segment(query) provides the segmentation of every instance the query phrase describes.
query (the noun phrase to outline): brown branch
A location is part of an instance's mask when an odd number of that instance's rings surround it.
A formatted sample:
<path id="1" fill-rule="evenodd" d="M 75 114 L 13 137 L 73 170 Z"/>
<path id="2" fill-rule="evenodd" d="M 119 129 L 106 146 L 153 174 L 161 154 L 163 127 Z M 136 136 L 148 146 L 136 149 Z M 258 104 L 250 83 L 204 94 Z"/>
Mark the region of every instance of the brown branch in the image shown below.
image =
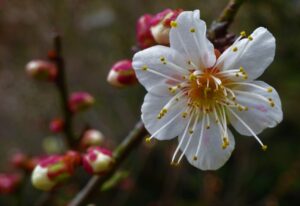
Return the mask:
<path id="1" fill-rule="evenodd" d="M 227 33 L 227 31 L 229 27 L 232 23 L 240 7 L 246 0 L 230 0 L 227 5 L 222 12 L 216 21 L 213 22 L 210 28 L 209 33 L 209 38 L 211 39 L 215 39 L 221 37 L 225 37 Z"/>
<path id="2" fill-rule="evenodd" d="M 105 176 L 93 176 L 86 185 L 75 197 L 68 205 L 69 206 L 77 206 L 84 205 L 84 204 L 88 198 L 94 194 L 110 177 L 112 177 L 115 172 L 123 161 L 136 146 L 140 143 L 143 138 L 147 133 L 146 129 L 145 129 L 143 124 L 141 121 L 137 123 L 135 127 L 124 140 L 115 150 L 113 154 L 115 161 L 114 165 L 110 169 Z"/>
<path id="3" fill-rule="evenodd" d="M 65 67 L 64 60 L 62 56 L 62 52 L 61 37 L 59 34 L 55 34 L 53 38 L 54 48 L 54 54 L 48 56 L 55 62 L 55 63 L 57 67 L 57 75 L 56 82 L 55 82 L 59 92 L 64 119 L 64 132 L 67 145 L 71 148 L 75 148 L 75 140 L 72 126 L 73 118 L 72 112 L 70 111 L 68 103 L 68 99 L 69 95 L 66 80 Z"/>

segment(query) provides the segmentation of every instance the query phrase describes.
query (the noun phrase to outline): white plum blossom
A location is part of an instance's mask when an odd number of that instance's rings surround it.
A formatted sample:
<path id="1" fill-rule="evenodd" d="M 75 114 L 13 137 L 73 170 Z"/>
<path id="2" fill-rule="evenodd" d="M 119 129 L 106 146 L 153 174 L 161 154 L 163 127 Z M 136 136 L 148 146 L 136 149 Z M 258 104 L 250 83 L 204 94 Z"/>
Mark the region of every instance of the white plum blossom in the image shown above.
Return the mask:
<path id="1" fill-rule="evenodd" d="M 148 139 L 168 140 L 177 137 L 179 142 L 172 159 L 172 164 L 178 164 L 185 155 L 190 164 L 202 170 L 215 170 L 221 167 L 229 158 L 235 146 L 235 140 L 227 125 L 231 124 L 239 133 L 248 136 L 253 136 L 264 150 L 268 147 L 256 136 L 266 128 L 276 126 L 282 119 L 281 101 L 275 89 L 264 82 L 256 80 L 273 61 L 275 53 L 275 38 L 266 28 L 258 27 L 249 37 L 242 31 L 239 38 L 219 56 L 215 50 L 213 44 L 206 38 L 206 23 L 200 19 L 200 10 L 182 12 L 175 21 L 171 22 L 170 39 L 170 47 L 162 46 L 155 46 L 136 53 L 133 59 L 133 66 L 139 81 L 148 91 L 142 107 L 142 119 L 146 128 L 151 135 Z"/>

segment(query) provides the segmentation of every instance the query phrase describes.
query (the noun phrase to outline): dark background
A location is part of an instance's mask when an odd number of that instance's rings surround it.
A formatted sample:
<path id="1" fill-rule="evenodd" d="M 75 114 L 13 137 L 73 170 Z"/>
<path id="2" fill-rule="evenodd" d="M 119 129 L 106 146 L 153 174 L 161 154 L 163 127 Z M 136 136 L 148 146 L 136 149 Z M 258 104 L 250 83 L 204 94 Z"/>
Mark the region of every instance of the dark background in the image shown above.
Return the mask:
<path id="1" fill-rule="evenodd" d="M 105 80 L 112 63 L 120 59 L 132 57 L 131 47 L 135 44 L 135 24 L 138 17 L 145 13 L 156 13 L 166 8 L 182 8 L 186 10 L 200 9 L 202 18 L 209 24 L 218 16 L 227 2 L 226 0 L 105 0 L 39 0 L 0 0 L 0 165 L 1 171 L 8 171 L 7 160 L 14 150 L 19 149 L 33 155 L 43 154 L 45 149 L 45 141 L 59 141 L 60 137 L 54 137 L 48 130 L 48 122 L 53 118 L 60 115 L 59 101 L 57 92 L 52 84 L 40 82 L 29 79 L 25 72 L 24 67 L 29 60 L 37 58 L 45 58 L 48 50 L 52 48 L 51 32 L 55 30 L 63 34 L 63 47 L 67 70 L 68 85 L 71 91 L 87 91 L 94 95 L 97 101 L 96 106 L 86 112 L 76 116 L 75 122 L 78 134 L 86 123 L 101 130 L 105 135 L 111 149 L 121 141 L 140 117 L 140 109 L 145 91 L 140 85 L 120 90 L 112 87 Z M 244 30 L 250 33 L 257 27 L 266 26 L 276 38 L 276 56 L 273 63 L 260 79 L 265 81 L 276 88 L 281 97 L 284 115 L 283 123 L 273 129 L 267 129 L 260 136 L 269 147 L 266 152 L 262 152 L 255 140 L 235 133 L 237 145 L 233 155 L 226 165 L 216 172 L 205 172 L 195 169 L 184 160 L 179 167 L 170 167 L 169 162 L 178 141 L 160 142 L 150 146 L 143 145 L 131 155 L 124 168 L 131 172 L 120 186 L 94 199 L 104 205 L 176 205 L 180 206 L 213 205 L 264 205 L 268 206 L 285 205 L 300 205 L 300 128 L 299 92 L 300 68 L 300 0 L 249 0 L 241 8 L 230 31 L 237 33 Z M 27 185 L 28 190 L 34 191 L 22 194 L 37 200 L 39 193 Z M 76 193 L 76 186 L 66 195 L 62 195 L 60 202 L 66 200 Z M 87 176 L 80 178 L 82 185 L 86 180 Z M 12 204 L 0 202 L 0 205 Z"/>

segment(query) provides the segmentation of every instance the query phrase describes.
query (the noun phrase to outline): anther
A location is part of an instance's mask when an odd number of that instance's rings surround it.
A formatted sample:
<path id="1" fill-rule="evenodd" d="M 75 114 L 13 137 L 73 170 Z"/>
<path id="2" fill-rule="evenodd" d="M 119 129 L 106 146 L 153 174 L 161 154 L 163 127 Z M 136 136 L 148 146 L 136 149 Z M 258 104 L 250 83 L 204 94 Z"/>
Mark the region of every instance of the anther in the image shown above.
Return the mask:
<path id="1" fill-rule="evenodd" d="M 175 93 L 176 91 L 176 87 L 169 87 L 168 89 L 170 93 Z"/>
<path id="2" fill-rule="evenodd" d="M 191 28 L 190 31 L 192 33 L 194 33 L 196 31 L 195 28 Z"/>
<path id="3" fill-rule="evenodd" d="M 165 57 L 161 57 L 160 60 L 163 64 L 166 64 L 166 60 Z"/>
<path id="4" fill-rule="evenodd" d="M 243 37 L 246 37 L 246 33 L 247 32 L 243 31 L 239 34 Z"/>
<path id="5" fill-rule="evenodd" d="M 189 133 L 192 134 L 195 132 L 193 130 L 189 130 Z"/>
<path id="6" fill-rule="evenodd" d="M 145 71 L 149 70 L 148 69 L 148 68 L 145 64 L 143 67 L 142 65 L 142 70 Z"/>
<path id="7" fill-rule="evenodd" d="M 194 162 L 195 161 L 198 159 L 196 155 L 193 157 Z"/>
<path id="8" fill-rule="evenodd" d="M 146 143 L 150 143 L 151 142 L 151 138 L 149 137 L 148 137 L 145 139 Z"/>
<path id="9" fill-rule="evenodd" d="M 253 39 L 253 37 L 249 35 L 248 38 L 251 42 Z"/>
<path id="10" fill-rule="evenodd" d="M 189 76 L 190 81 L 191 80 L 192 81 L 197 79 L 196 75 L 192 74 Z"/>
<path id="11" fill-rule="evenodd" d="M 262 145 L 262 150 L 265 151 L 266 151 L 268 147 L 266 146 L 268 145 Z"/>
<path id="12" fill-rule="evenodd" d="M 188 114 L 186 113 L 188 112 L 183 112 L 182 115 L 183 118 L 186 118 Z"/>
<path id="13" fill-rule="evenodd" d="M 268 89 L 267 87 L 267 92 L 271 93 L 273 90 L 270 86 Z"/>
<path id="14" fill-rule="evenodd" d="M 238 50 L 238 48 L 237 47 L 233 47 L 232 50 L 233 52 L 237 52 Z"/>
<path id="15" fill-rule="evenodd" d="M 171 27 L 176 28 L 178 25 L 176 21 L 171 21 L 170 24 Z"/>

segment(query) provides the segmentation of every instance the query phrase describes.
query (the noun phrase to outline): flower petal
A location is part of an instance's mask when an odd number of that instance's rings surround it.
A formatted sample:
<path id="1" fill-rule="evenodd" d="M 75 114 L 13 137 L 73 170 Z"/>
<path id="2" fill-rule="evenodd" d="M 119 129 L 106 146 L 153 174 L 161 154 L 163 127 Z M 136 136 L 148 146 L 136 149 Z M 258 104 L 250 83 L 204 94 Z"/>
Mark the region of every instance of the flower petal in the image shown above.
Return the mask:
<path id="1" fill-rule="evenodd" d="M 271 128 L 275 126 L 282 121 L 283 115 L 281 106 L 281 102 L 278 94 L 274 88 L 264 82 L 260 81 L 255 81 L 251 83 L 267 89 L 265 91 L 262 89 L 256 88 L 252 86 L 247 86 L 245 85 L 235 88 L 243 92 L 241 93 L 236 93 L 236 101 L 240 104 L 244 106 L 248 107 L 248 111 L 240 111 L 237 109 L 233 109 L 236 114 L 252 129 L 255 134 L 259 134 L 261 132 L 266 128 Z M 240 133 L 244 135 L 252 136 L 248 129 L 233 115 L 229 113 L 229 119 L 234 128 Z M 267 102 L 270 97 L 272 102 Z M 273 92 L 267 92 L 268 89 Z M 251 93 L 244 93 L 245 91 Z"/>
<path id="2" fill-rule="evenodd" d="M 134 55 L 133 60 L 133 67 L 135 70 L 138 79 L 140 83 L 144 85 L 147 91 L 161 95 L 167 95 L 169 87 L 181 83 L 183 75 L 187 75 L 188 71 L 187 69 L 189 65 L 183 55 L 180 54 L 175 50 L 168 47 L 158 45 L 144 50 L 139 52 Z"/>
<path id="3" fill-rule="evenodd" d="M 275 39 L 273 35 L 265 28 L 259 27 L 248 37 L 250 38 L 243 39 L 237 42 L 226 50 L 219 58 L 217 64 L 220 69 L 221 66 L 221 70 L 229 70 L 238 69 L 241 67 L 243 67 L 247 74 L 249 80 L 253 80 L 260 76 L 264 71 L 272 62 L 274 58 L 275 52 Z"/>
<path id="4" fill-rule="evenodd" d="M 186 99 L 182 99 L 183 97 L 169 109 L 169 111 L 160 119 L 156 118 L 165 105 L 170 101 L 171 97 L 166 97 L 158 96 L 149 92 L 145 97 L 144 102 L 142 106 L 142 119 L 146 128 L 151 135 L 155 133 L 160 129 L 162 130 L 153 136 L 155 138 L 161 140 L 166 140 L 171 139 L 179 135 L 184 129 L 188 121 L 181 116 L 182 112 L 184 112 L 185 106 L 187 104 Z"/>
<path id="5" fill-rule="evenodd" d="M 222 143 L 223 145 L 221 133 L 217 124 L 213 123 L 209 129 L 204 128 L 204 130 L 200 148 L 199 153 L 197 156 L 197 160 L 194 159 L 200 139 L 202 126 L 201 128 L 202 122 L 199 122 L 196 130 L 193 135 L 187 150 L 185 154 L 190 164 L 202 170 L 216 170 L 223 166 L 230 156 L 235 146 L 235 141 L 233 136 L 231 132 L 227 130 L 228 132 L 229 144 L 226 149 L 222 149 Z M 182 152 L 186 146 L 188 142 L 188 138 L 185 139 L 181 147 Z M 182 137 L 179 136 L 179 143 Z"/>
<path id="6" fill-rule="evenodd" d="M 199 9 L 194 11 L 187 11 L 183 12 L 177 17 L 176 22 L 176 26 L 170 29 L 170 42 L 171 48 L 175 49 L 181 53 L 182 53 L 189 57 L 192 62 L 199 68 L 199 67 L 203 69 L 212 67 L 216 61 L 216 57 L 214 51 L 214 47 L 212 43 L 207 39 L 206 34 L 206 23 L 200 19 L 200 13 Z"/>

